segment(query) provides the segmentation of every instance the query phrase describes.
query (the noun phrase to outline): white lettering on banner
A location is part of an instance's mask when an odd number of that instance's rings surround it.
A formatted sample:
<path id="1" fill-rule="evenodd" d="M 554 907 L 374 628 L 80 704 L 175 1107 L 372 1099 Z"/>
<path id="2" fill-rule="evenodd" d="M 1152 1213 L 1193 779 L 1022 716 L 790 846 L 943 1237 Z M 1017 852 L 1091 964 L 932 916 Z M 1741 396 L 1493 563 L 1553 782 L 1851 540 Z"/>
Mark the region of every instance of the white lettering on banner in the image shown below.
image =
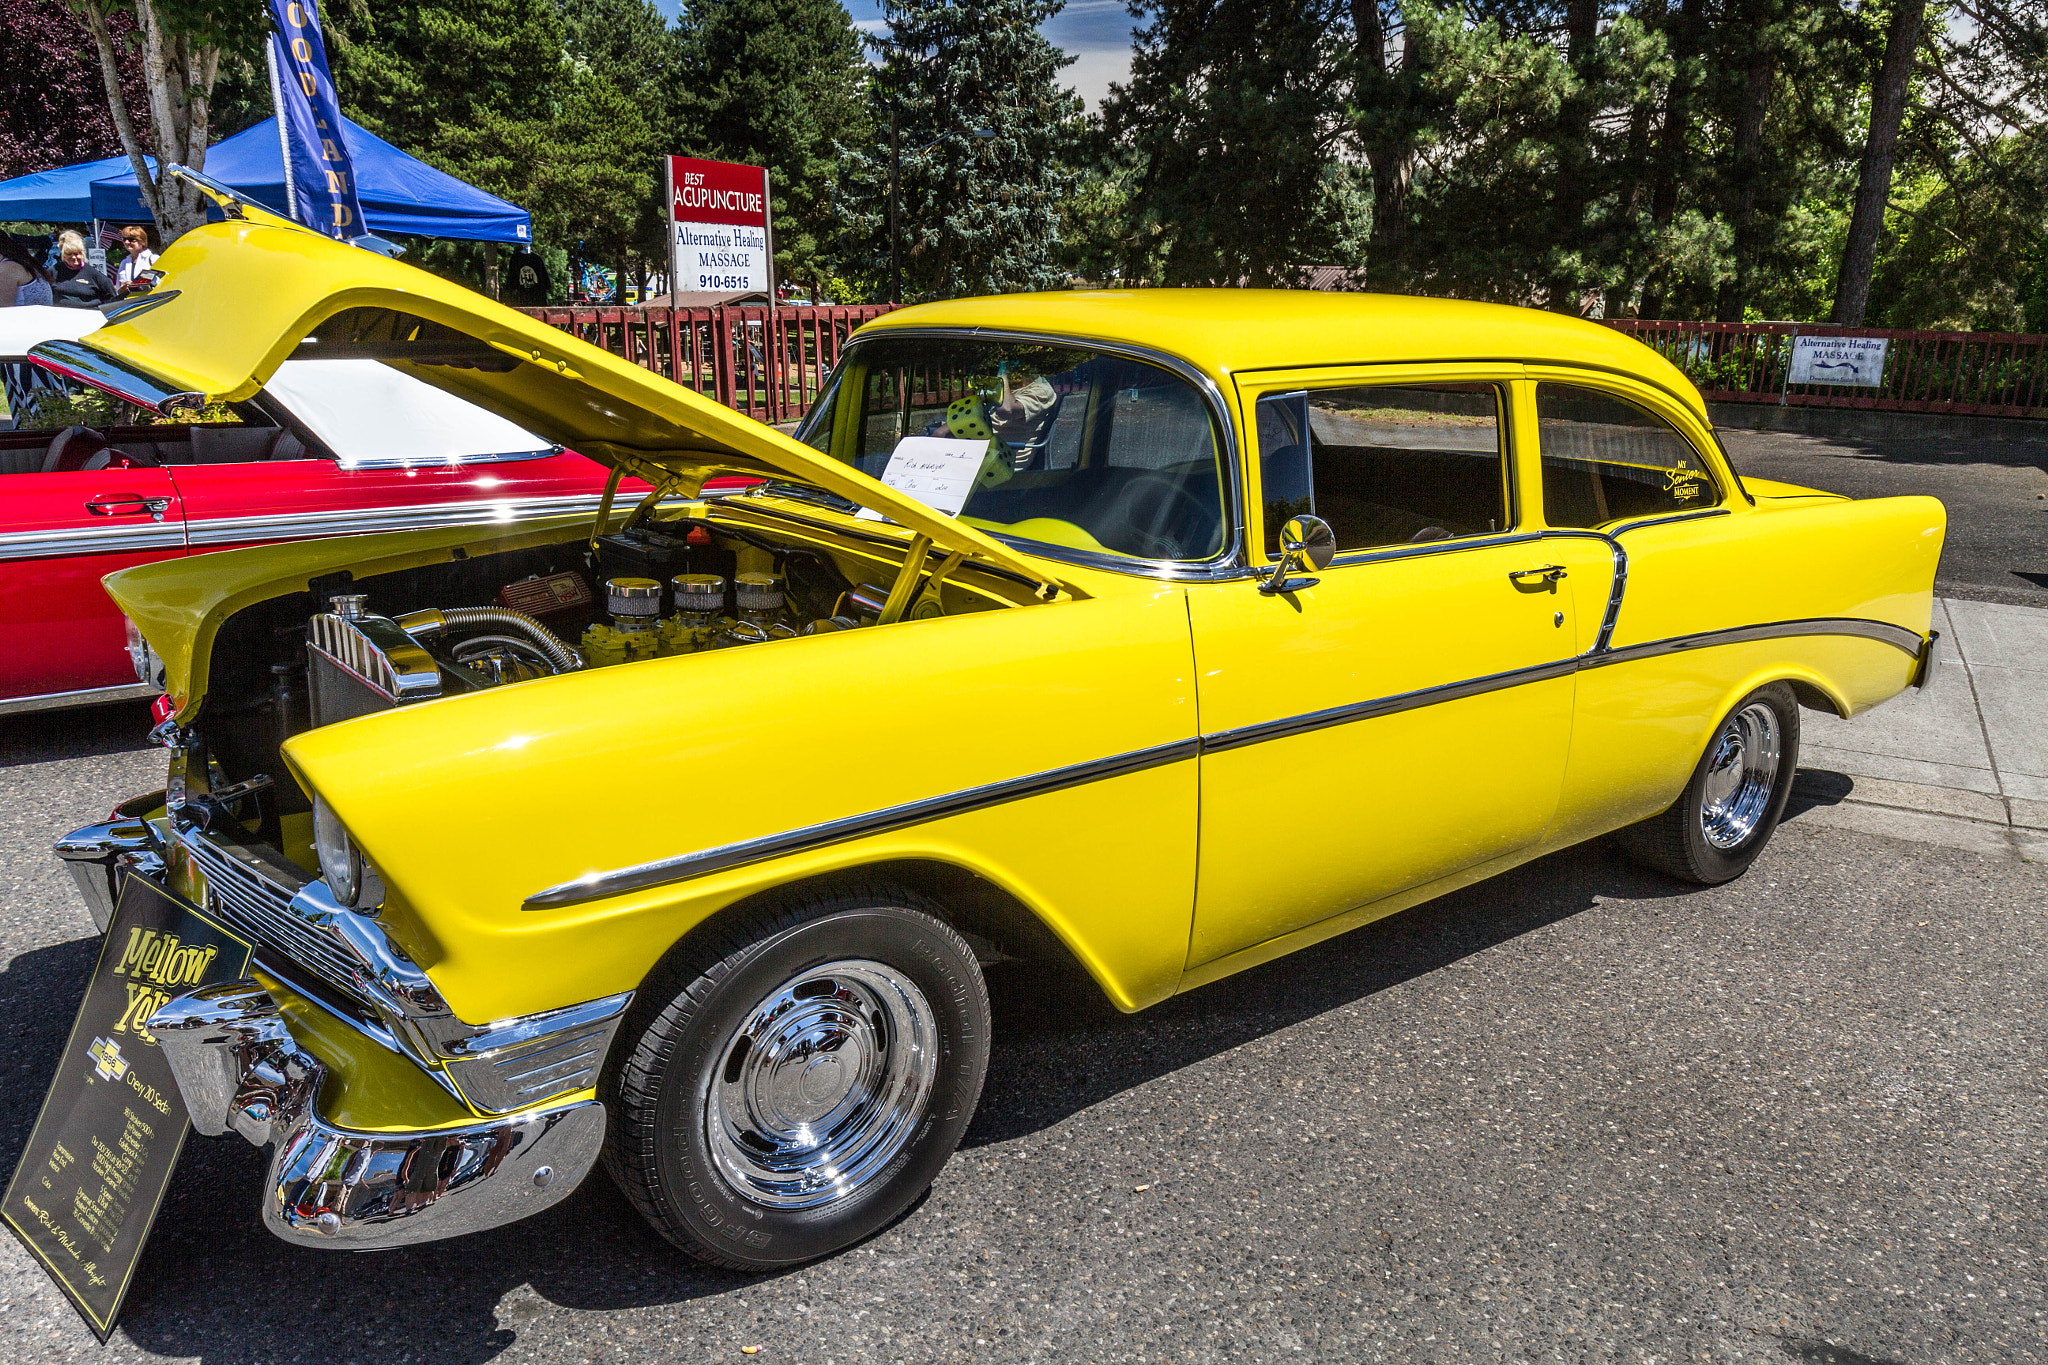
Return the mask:
<path id="1" fill-rule="evenodd" d="M 766 231 L 759 227 L 681 222 L 674 224 L 673 254 L 678 267 L 674 287 L 677 291 L 766 292 L 769 287 L 768 247 Z"/>
<path id="2" fill-rule="evenodd" d="M 1887 338 L 1818 337 L 1794 336 L 1789 382 L 1795 384 L 1849 385 L 1875 387 L 1881 383 L 1888 342 Z"/>

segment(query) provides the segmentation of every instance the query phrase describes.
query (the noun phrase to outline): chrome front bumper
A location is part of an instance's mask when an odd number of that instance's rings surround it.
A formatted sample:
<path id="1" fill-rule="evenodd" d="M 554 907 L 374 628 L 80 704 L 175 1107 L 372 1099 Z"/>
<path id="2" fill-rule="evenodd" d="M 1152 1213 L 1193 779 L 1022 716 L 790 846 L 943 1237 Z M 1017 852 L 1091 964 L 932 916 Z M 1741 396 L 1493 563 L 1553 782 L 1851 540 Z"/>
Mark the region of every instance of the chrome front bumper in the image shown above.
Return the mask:
<path id="1" fill-rule="evenodd" d="M 336 1249 L 374 1250 L 462 1235 L 529 1217 L 567 1196 L 589 1172 L 602 1148 L 606 1111 L 596 1099 L 566 1102 L 474 1125 L 412 1133 L 368 1133 L 339 1128 L 319 1118 L 318 1097 L 327 1068 L 295 1041 L 274 1001 L 258 982 L 245 980 L 206 987 L 174 999 L 148 1021 L 177 1080 L 196 1130 L 213 1136 L 232 1131 L 271 1151 L 261 1210 L 267 1227 L 286 1241 Z"/>

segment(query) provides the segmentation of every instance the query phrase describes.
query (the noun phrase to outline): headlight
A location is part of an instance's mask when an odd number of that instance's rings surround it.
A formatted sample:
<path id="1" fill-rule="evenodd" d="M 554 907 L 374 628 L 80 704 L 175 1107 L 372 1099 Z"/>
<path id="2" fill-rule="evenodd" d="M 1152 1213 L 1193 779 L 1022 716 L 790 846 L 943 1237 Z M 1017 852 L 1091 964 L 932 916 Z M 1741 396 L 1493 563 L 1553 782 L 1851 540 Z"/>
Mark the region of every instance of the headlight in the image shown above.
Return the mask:
<path id="1" fill-rule="evenodd" d="M 321 872 L 335 901 L 340 905 L 373 911 L 383 900 L 383 886 L 374 869 L 367 865 L 341 823 L 323 799 L 316 795 L 313 800 L 314 844 Z"/>
<path id="2" fill-rule="evenodd" d="M 127 652 L 138 682 L 151 685 L 161 690 L 165 687 L 163 665 L 132 619 L 124 618 L 126 629 Z"/>

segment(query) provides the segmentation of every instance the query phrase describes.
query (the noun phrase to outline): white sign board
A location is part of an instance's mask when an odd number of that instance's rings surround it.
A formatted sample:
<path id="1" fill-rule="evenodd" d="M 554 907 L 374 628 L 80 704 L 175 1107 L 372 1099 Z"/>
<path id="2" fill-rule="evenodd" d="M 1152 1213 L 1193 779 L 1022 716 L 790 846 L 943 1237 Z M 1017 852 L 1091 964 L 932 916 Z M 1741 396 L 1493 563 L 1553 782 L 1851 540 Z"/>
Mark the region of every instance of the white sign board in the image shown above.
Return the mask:
<path id="1" fill-rule="evenodd" d="M 764 228 L 735 225 L 676 222 L 672 253 L 680 291 L 768 292 L 769 284 L 767 233 Z"/>
<path id="2" fill-rule="evenodd" d="M 990 443 L 984 439 L 915 436 L 903 438 L 896 446 L 881 477 L 881 482 L 948 516 L 957 516 L 972 490 L 987 455 Z M 871 519 L 881 519 L 881 513 L 863 508 L 859 515 Z"/>
<path id="3" fill-rule="evenodd" d="M 1852 385 L 1874 387 L 1880 385 L 1888 341 L 1883 338 L 1837 338 L 1794 336 L 1789 382 L 1793 384 Z"/>

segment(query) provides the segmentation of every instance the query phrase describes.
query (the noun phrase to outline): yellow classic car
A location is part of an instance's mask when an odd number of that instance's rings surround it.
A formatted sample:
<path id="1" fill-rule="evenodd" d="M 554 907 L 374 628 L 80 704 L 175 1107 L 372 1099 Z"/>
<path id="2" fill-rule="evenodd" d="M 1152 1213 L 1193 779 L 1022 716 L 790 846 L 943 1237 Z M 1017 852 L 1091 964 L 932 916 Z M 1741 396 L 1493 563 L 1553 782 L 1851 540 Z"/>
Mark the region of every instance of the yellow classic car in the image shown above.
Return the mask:
<path id="1" fill-rule="evenodd" d="M 563 1197 L 600 1161 L 654 1227 L 683 1250 L 732 1268 L 780 1267 L 844 1249 L 905 1211 L 947 1161 L 976 1109 L 991 1046 L 984 964 L 1063 958 L 1130 1012 L 1611 830 L 1650 865 L 1699 884 L 1741 875 L 1774 831 L 1796 767 L 1801 706 L 1850 717 L 1925 678 L 1944 508 L 1925 497 L 1862 501 L 1737 478 L 1692 384 L 1650 350 L 1600 325 L 1534 310 L 1402 297 L 1238 290 L 1055 293 L 934 303 L 893 312 L 854 335 L 792 437 L 438 278 L 228 201 L 228 220 L 178 239 L 153 300 L 70 348 L 68 368 L 145 405 L 247 397 L 289 356 L 344 355 L 384 363 L 656 486 L 653 496 L 581 517 L 362 535 L 177 559 L 108 578 L 167 687 L 169 782 L 58 845 L 103 927 L 129 878 L 144 877 L 257 945 L 248 978 L 178 996 L 151 1018 L 198 1130 L 271 1145 L 262 1216 L 287 1241 L 349 1249 L 409 1244 L 518 1219 Z"/>

